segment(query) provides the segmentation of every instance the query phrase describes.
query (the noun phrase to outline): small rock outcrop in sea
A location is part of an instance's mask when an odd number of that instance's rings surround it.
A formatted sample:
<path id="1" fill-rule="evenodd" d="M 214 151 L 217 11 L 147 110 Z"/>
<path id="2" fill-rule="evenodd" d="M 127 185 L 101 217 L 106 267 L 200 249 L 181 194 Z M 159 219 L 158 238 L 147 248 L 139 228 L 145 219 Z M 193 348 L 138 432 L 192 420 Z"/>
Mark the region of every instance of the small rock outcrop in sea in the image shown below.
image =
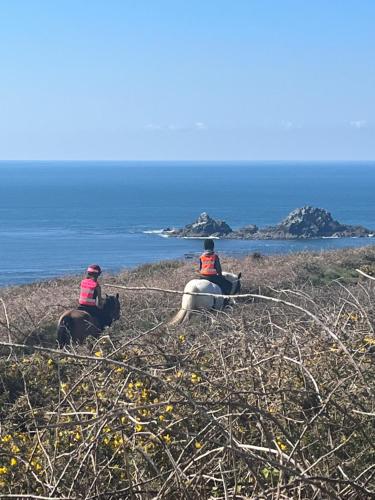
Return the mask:
<path id="1" fill-rule="evenodd" d="M 223 237 L 227 235 L 233 231 L 228 224 L 223 221 L 214 219 L 209 216 L 206 212 L 202 212 L 194 223 L 186 225 L 183 229 L 176 229 L 164 230 L 163 232 L 171 236 L 186 237 Z"/>
<path id="2" fill-rule="evenodd" d="M 293 211 L 274 228 L 266 228 L 261 232 L 270 232 L 273 238 L 276 236 L 284 236 L 284 238 L 300 238 L 304 239 L 308 238 L 337 237 L 369 236 L 370 231 L 361 226 L 353 226 L 342 224 L 335 220 L 327 210 L 308 206 L 304 206 Z"/>
<path id="3" fill-rule="evenodd" d="M 373 236 L 373 232 L 361 226 L 355 226 L 342 224 L 335 220 L 327 210 L 308 206 L 293 210 L 288 216 L 275 226 L 260 228 L 254 224 L 248 225 L 237 230 L 232 230 L 226 222 L 213 219 L 204 211 L 194 223 L 188 225 L 181 229 L 164 229 L 163 234 L 176 237 L 219 237 L 225 239 L 273 239 L 277 240 L 294 239 L 305 239 L 329 237 L 368 237 Z"/>
<path id="4" fill-rule="evenodd" d="M 329 212 L 324 209 L 305 206 L 306 207 L 299 208 L 293 211 L 280 223 L 278 227 L 285 232 L 296 237 L 310 238 L 326 236 L 331 236 L 341 231 L 345 231 L 347 227 L 334 220 Z"/>

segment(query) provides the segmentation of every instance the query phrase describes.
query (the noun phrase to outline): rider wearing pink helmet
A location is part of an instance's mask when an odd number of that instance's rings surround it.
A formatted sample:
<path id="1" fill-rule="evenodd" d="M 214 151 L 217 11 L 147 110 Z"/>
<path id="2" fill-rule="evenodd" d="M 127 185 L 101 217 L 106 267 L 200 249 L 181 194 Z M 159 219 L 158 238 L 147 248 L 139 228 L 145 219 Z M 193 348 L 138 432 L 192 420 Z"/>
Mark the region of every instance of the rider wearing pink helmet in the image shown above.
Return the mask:
<path id="1" fill-rule="evenodd" d="M 78 309 L 83 310 L 87 312 L 98 320 L 101 328 L 103 328 L 102 308 L 103 300 L 102 302 L 101 288 L 98 279 L 102 271 L 99 265 L 93 264 L 87 267 L 86 276 L 81 282 L 80 287 L 79 305 Z"/>

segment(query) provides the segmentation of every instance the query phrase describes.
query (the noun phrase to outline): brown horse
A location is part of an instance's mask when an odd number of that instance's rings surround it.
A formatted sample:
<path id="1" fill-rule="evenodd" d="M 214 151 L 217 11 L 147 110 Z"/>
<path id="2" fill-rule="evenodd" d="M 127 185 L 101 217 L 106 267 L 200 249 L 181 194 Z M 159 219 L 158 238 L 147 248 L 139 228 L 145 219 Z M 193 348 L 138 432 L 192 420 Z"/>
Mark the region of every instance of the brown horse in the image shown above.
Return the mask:
<path id="1" fill-rule="evenodd" d="M 85 311 L 77 309 L 64 311 L 58 322 L 57 331 L 57 340 L 60 347 L 62 347 L 73 342 L 81 342 L 89 336 L 98 337 L 102 330 L 100 327 L 98 320 Z M 113 321 L 118 320 L 120 316 L 120 309 L 119 294 L 115 296 L 106 296 L 102 309 L 103 327 L 111 325 Z"/>

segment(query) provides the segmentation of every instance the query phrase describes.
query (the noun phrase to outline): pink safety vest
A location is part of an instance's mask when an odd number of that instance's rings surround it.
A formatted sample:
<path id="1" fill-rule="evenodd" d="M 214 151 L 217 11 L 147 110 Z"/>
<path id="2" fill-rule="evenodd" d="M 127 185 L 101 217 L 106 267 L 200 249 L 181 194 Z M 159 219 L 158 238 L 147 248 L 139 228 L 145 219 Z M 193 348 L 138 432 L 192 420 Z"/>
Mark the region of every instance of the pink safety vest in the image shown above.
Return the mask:
<path id="1" fill-rule="evenodd" d="M 79 304 L 81 305 L 96 306 L 96 299 L 94 298 L 94 294 L 98 284 L 96 281 L 90 278 L 87 278 L 82 280 L 80 287 L 80 291 Z"/>

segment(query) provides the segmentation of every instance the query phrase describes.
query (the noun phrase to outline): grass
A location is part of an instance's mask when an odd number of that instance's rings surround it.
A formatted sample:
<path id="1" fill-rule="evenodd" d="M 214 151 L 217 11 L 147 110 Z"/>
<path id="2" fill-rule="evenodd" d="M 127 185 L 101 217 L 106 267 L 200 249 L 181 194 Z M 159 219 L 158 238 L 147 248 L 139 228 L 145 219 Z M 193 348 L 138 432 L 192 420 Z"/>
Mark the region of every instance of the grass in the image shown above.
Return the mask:
<path id="1" fill-rule="evenodd" d="M 355 269 L 361 267 L 369 274 L 375 273 L 375 247 L 359 249 L 315 254 L 303 253 L 285 256 L 249 256 L 241 260 L 222 258 L 224 269 L 243 273 L 242 292 L 259 293 L 291 302 L 302 309 L 260 300 L 242 299 L 225 311 L 198 313 L 189 323 L 173 329 L 166 324 L 180 306 L 181 296 L 157 293 L 121 291 L 122 316 L 100 340 L 90 339 L 84 344 L 56 354 L 54 332 L 60 312 L 76 305 L 79 277 L 74 277 L 1 290 L 0 339 L 29 346 L 23 349 L 2 347 L 0 357 L 0 497 L 26 495 L 38 497 L 84 499 L 213 498 L 371 498 L 375 491 L 375 403 L 374 399 L 375 339 L 374 282 L 360 278 Z M 164 262 L 105 277 L 102 282 L 132 286 L 145 286 L 182 290 L 186 281 L 194 276 L 194 262 Z M 321 325 L 338 337 L 337 343 Z"/>

